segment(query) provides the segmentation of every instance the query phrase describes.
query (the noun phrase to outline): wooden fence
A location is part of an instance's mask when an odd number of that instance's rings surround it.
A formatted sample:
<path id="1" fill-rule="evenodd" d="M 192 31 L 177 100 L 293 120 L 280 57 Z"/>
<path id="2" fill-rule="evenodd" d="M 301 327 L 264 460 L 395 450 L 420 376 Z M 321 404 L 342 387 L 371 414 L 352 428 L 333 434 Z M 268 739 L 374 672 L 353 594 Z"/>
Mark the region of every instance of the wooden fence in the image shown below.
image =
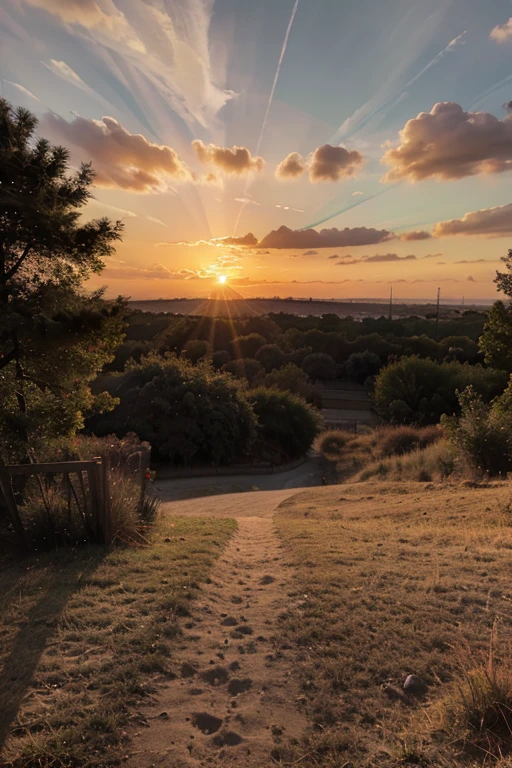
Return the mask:
<path id="1" fill-rule="evenodd" d="M 19 545 L 25 551 L 31 550 L 30 541 L 23 523 L 13 486 L 13 478 L 21 476 L 35 476 L 38 484 L 44 509 L 46 513 L 50 530 L 54 530 L 51 508 L 42 478 L 64 475 L 63 480 L 68 496 L 68 510 L 73 499 L 88 537 L 99 543 L 110 543 L 115 533 L 112 528 L 112 501 L 110 489 L 110 468 L 107 460 L 96 458 L 88 461 L 67 461 L 10 465 L 5 465 L 0 459 L 0 495 L 3 499 Z M 140 504 L 144 497 L 147 481 L 146 470 L 149 465 L 149 449 L 136 452 L 129 456 L 124 467 L 140 486 Z M 73 483 L 71 476 L 76 476 L 77 484 Z"/>

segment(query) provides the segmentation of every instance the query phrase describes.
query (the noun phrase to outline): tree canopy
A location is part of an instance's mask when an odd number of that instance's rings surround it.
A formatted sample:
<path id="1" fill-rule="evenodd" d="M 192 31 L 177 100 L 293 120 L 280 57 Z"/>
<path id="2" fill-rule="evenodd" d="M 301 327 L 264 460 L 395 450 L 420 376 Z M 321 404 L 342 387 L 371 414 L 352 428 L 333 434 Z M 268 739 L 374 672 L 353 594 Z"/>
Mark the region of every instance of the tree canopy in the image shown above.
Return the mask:
<path id="1" fill-rule="evenodd" d="M 0 99 L 0 428 L 3 452 L 12 455 L 41 439 L 72 431 L 81 425 L 82 413 L 94 404 L 87 384 L 111 357 L 122 336 L 122 301 L 105 302 L 100 291 L 89 296 L 83 289 L 83 283 L 91 274 L 100 272 L 104 265 L 103 259 L 113 253 L 115 241 L 121 238 L 122 224 L 105 218 L 84 222 L 80 216 L 91 195 L 90 189 L 94 176 L 91 166 L 85 163 L 75 172 L 70 172 L 68 151 L 36 136 L 37 119 L 24 109 L 13 109 L 6 100 Z"/>

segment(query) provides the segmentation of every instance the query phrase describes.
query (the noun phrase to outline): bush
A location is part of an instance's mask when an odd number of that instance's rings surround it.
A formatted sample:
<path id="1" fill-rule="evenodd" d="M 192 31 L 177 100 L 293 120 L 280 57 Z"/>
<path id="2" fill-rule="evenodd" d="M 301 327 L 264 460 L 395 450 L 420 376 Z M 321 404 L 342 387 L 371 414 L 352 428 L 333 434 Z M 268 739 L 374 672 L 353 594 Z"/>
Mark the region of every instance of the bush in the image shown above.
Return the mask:
<path id="1" fill-rule="evenodd" d="M 303 399 L 292 394 L 274 389 L 259 388 L 248 393 L 248 397 L 258 421 L 257 434 L 259 440 L 276 447 L 287 457 L 291 459 L 302 456 L 309 450 L 322 425 L 322 418 L 318 412 L 307 404 Z"/>
<path id="2" fill-rule="evenodd" d="M 441 430 L 436 427 L 415 428 L 404 426 L 400 427 L 382 429 L 382 438 L 380 441 L 380 449 L 383 456 L 396 455 L 402 455 L 418 449 L 422 449 L 440 439 L 442 435 Z"/>
<path id="3" fill-rule="evenodd" d="M 219 370 L 230 361 L 230 354 L 225 350 L 220 350 L 213 353 L 211 359 L 214 369 Z"/>
<path id="4" fill-rule="evenodd" d="M 120 399 L 118 407 L 105 417 L 91 420 L 88 427 L 97 433 L 114 433 L 120 436 L 132 431 L 149 442 L 161 457 L 186 464 L 193 460 L 218 464 L 227 463 L 248 451 L 254 438 L 256 423 L 252 409 L 240 387 L 232 377 L 212 370 L 206 363 L 193 366 L 185 360 L 174 357 L 164 358 L 154 356 L 143 359 L 142 363 L 122 375 L 113 377 L 108 386 L 110 391 L 115 391 Z"/>
<path id="5" fill-rule="evenodd" d="M 319 379 L 332 380 L 336 378 L 337 372 L 337 367 L 333 358 L 325 353 L 312 353 L 304 358 L 302 365 L 302 368 L 312 381 Z"/>
<path id="6" fill-rule="evenodd" d="M 381 359 L 374 353 L 367 350 L 362 352 L 354 353 L 349 357 L 345 365 L 346 377 L 362 384 L 366 381 L 368 377 L 372 377 L 376 375 L 382 367 Z"/>
<path id="7" fill-rule="evenodd" d="M 247 381 L 250 386 L 261 383 L 264 375 L 264 370 L 261 364 L 256 360 L 248 358 L 239 359 L 233 360 L 225 364 L 222 369 L 224 372 L 232 374 L 235 378 Z"/>
<path id="8" fill-rule="evenodd" d="M 268 374 L 275 369 L 283 367 L 287 361 L 286 355 L 280 347 L 275 344 L 268 344 L 261 347 L 256 354 L 255 358 L 263 367 Z"/>
<path id="9" fill-rule="evenodd" d="M 239 336 L 233 339 L 231 343 L 232 354 L 234 358 L 254 358 L 259 349 L 267 344 L 267 340 L 263 336 L 258 333 L 251 333 L 244 336 Z"/>
<path id="10" fill-rule="evenodd" d="M 443 419 L 448 435 L 463 462 L 476 472 L 492 476 L 506 474 L 512 470 L 512 413 L 508 408 L 505 412 L 499 400 L 492 406 L 486 405 L 473 387 L 468 387 L 459 396 L 461 414 L 459 419 Z"/>
<path id="11" fill-rule="evenodd" d="M 292 362 L 288 362 L 283 368 L 274 370 L 265 377 L 265 386 L 270 389 L 275 388 L 295 394 L 303 397 L 306 401 L 314 403 L 316 407 L 321 407 L 321 396 L 319 392 L 311 383 L 310 379 L 304 371 Z"/>
<path id="12" fill-rule="evenodd" d="M 182 355 L 193 364 L 195 364 L 208 355 L 211 350 L 210 345 L 207 341 L 198 339 L 189 339 L 184 345 Z"/>
<path id="13" fill-rule="evenodd" d="M 339 457 L 341 453 L 346 446 L 351 435 L 339 429 L 332 429 L 324 431 L 320 434 L 315 442 L 315 447 L 324 457 L 335 458 Z"/>
<path id="14" fill-rule="evenodd" d="M 456 391 L 461 391 L 471 384 L 487 403 L 502 392 L 506 385 L 507 374 L 502 371 L 463 364 L 455 361 L 439 363 L 412 356 L 390 364 L 381 370 L 376 379 L 373 398 L 376 409 L 384 419 L 397 423 L 420 423 L 428 424 L 437 423 L 443 414 L 451 415 L 459 412 L 459 404 Z"/>

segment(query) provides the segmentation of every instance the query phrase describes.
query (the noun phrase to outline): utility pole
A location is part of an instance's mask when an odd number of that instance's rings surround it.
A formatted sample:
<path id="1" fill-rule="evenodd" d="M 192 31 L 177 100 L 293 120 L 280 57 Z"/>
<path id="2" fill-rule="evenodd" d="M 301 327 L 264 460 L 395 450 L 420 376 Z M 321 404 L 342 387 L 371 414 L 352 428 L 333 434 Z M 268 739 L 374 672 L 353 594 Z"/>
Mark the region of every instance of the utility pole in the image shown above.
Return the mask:
<path id="1" fill-rule="evenodd" d="M 437 295 L 436 316 L 436 341 L 438 341 L 439 333 L 439 322 L 440 300 L 440 287 L 438 287 L 437 291 Z"/>
<path id="2" fill-rule="evenodd" d="M 393 289 L 391 285 L 390 291 L 390 295 L 389 314 L 389 320 L 391 321 L 393 318 Z"/>

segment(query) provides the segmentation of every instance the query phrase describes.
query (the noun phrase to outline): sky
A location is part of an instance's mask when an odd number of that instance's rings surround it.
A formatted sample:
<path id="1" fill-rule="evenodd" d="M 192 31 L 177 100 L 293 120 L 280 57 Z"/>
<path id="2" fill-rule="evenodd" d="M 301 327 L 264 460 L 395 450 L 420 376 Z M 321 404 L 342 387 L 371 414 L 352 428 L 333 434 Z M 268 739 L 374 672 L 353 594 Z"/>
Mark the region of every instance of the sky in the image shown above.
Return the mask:
<path id="1" fill-rule="evenodd" d="M 93 196 L 84 213 L 85 219 L 108 217 L 125 221 L 124 239 L 102 273 L 90 281 L 91 289 L 106 285 L 108 294 L 140 299 L 208 296 L 221 280 L 244 297 L 384 298 L 392 288 L 395 298 L 435 298 L 439 286 L 444 300 L 496 299 L 493 278 L 512 241 L 512 2 L 508 0 L 237 0 L 0 0 L 0 80 L 3 96 L 14 105 L 26 107 L 39 118 L 38 133 L 69 148 L 72 168 L 91 160 L 96 173 Z"/>

